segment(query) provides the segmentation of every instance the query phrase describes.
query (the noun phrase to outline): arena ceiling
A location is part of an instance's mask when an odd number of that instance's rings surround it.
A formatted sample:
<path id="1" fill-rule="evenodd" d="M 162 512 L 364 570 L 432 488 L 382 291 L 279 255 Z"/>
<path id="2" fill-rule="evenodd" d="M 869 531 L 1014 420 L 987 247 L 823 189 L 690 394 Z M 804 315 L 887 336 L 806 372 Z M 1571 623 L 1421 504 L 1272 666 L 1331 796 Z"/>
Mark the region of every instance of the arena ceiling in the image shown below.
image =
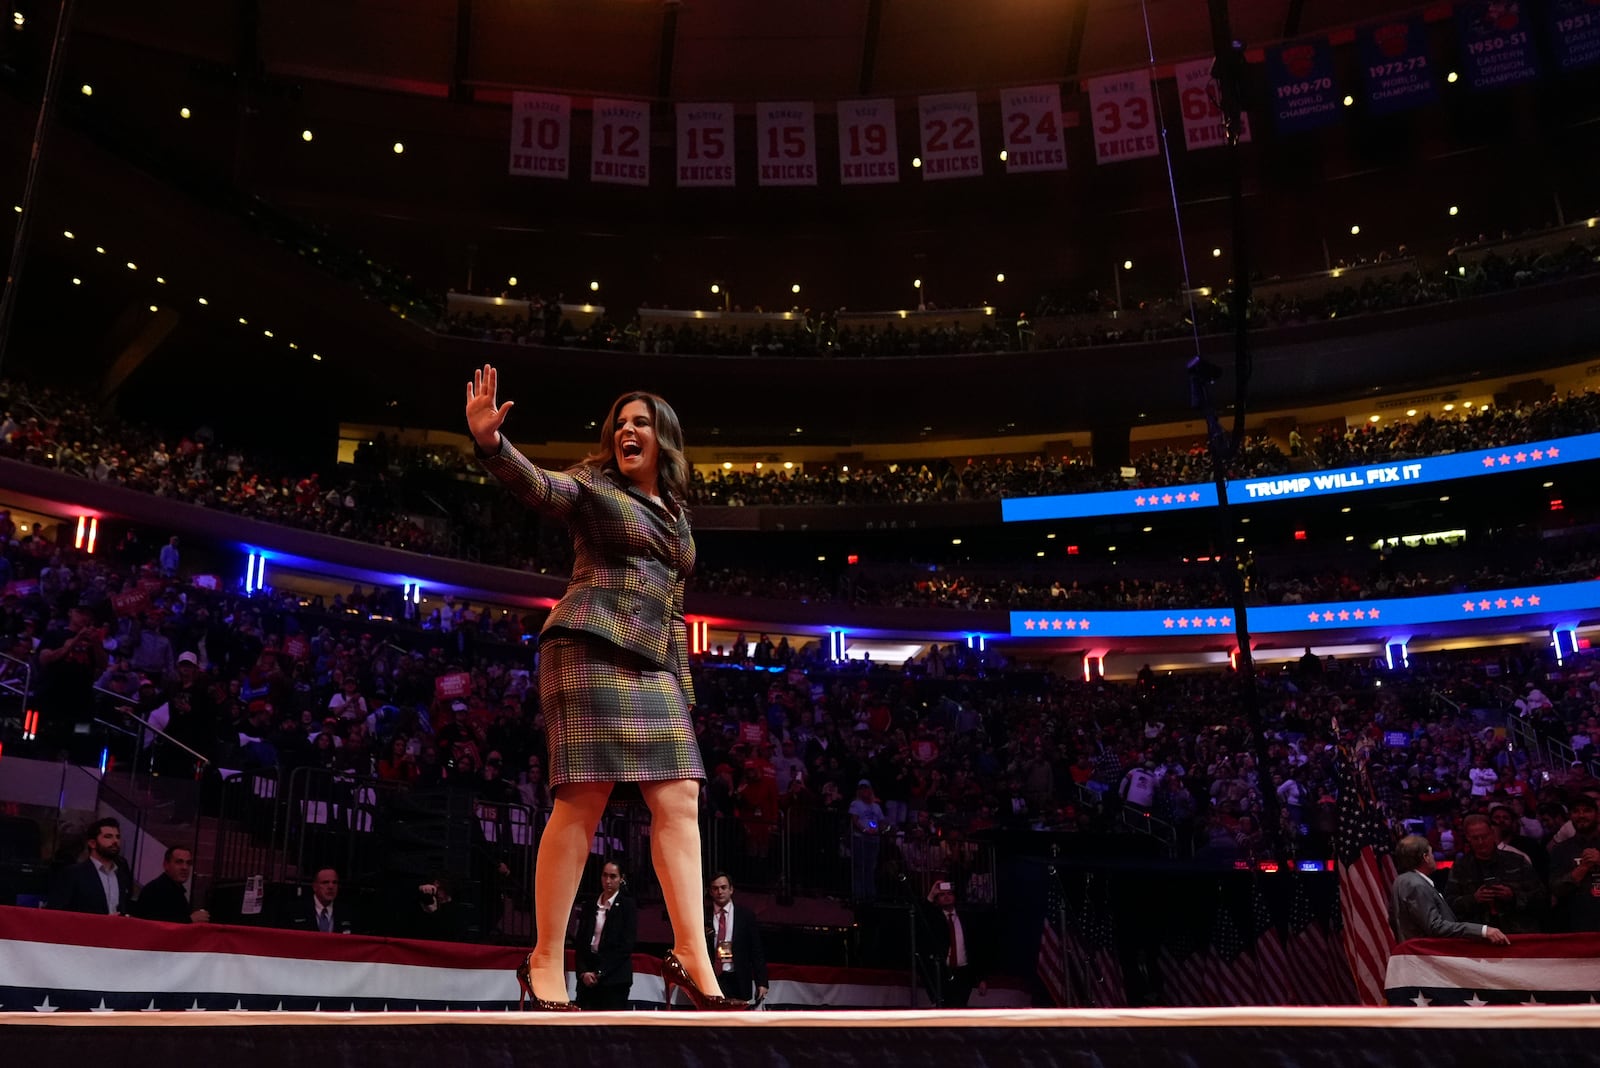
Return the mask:
<path id="1" fill-rule="evenodd" d="M 113 0 L 83 0 L 77 18 L 82 30 L 217 64 L 235 64 L 248 49 L 268 73 L 435 95 L 541 89 L 661 99 L 841 98 L 865 93 L 908 94 L 960 89 L 989 89 L 1124 69 L 1147 62 L 1146 18 L 1158 63 L 1210 52 L 1209 8 L 1198 0 L 982 0 L 831 0 L 798 5 L 735 0 L 446 0 L 173 0 L 157 5 L 130 5 Z M 1235 38 L 1251 45 L 1337 27 L 1417 5 L 1390 0 L 1235 0 L 1229 5 Z"/>

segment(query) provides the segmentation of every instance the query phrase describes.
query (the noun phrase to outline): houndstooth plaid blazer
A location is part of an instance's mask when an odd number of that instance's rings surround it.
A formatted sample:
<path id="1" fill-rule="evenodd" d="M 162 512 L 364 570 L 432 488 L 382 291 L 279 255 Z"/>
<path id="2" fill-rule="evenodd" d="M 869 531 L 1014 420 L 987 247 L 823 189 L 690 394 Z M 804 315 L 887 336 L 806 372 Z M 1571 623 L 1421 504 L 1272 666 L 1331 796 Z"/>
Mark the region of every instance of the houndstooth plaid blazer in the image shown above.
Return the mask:
<path id="1" fill-rule="evenodd" d="M 530 507 L 567 523 L 573 540 L 575 560 L 570 583 L 543 628 L 560 627 L 596 635 L 678 676 L 689 704 L 695 704 L 690 676 L 688 634 L 683 612 L 685 581 L 695 562 L 695 547 L 686 512 L 674 498 L 671 509 L 655 503 L 616 473 L 582 465 L 569 472 L 548 471 L 533 464 L 502 435 L 498 453 L 477 455 L 484 467 Z"/>

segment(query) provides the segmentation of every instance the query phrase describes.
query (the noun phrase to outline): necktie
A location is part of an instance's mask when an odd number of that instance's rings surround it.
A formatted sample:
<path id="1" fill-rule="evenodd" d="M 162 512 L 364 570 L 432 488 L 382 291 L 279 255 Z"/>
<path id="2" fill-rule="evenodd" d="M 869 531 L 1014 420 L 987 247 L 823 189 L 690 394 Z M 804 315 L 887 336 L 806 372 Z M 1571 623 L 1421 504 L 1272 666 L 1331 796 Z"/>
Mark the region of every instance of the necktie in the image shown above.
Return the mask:
<path id="1" fill-rule="evenodd" d="M 717 942 L 720 944 L 726 941 L 726 909 L 719 909 L 717 921 Z"/>
<path id="2" fill-rule="evenodd" d="M 949 946 L 948 958 L 947 963 L 952 969 L 957 967 L 957 935 L 954 910 L 945 912 L 947 923 Z"/>
<path id="3" fill-rule="evenodd" d="M 318 927 L 321 932 L 326 933 L 331 933 L 332 929 L 331 916 L 330 912 L 325 909 L 319 911 L 318 918 Z"/>

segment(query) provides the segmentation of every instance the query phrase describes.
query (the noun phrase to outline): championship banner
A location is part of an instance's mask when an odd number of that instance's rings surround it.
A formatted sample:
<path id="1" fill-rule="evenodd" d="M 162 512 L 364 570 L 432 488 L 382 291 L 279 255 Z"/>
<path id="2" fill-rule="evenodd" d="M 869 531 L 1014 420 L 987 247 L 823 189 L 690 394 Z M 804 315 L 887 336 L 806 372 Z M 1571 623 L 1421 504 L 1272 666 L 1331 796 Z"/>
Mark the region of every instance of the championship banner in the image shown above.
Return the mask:
<path id="1" fill-rule="evenodd" d="M 1457 7 L 1457 19 L 1469 85 L 1478 90 L 1503 88 L 1525 83 L 1538 77 L 1537 55 L 1523 3 L 1519 0 L 1470 0 Z"/>
<path id="2" fill-rule="evenodd" d="M 1550 0 L 1549 7 L 1554 49 L 1560 69 L 1571 71 L 1600 62 L 1600 0 Z"/>
<path id="3" fill-rule="evenodd" d="M 816 145 L 813 102 L 761 103 L 757 105 L 757 140 L 758 184 L 764 186 L 813 186 L 817 184 Z"/>
<path id="4" fill-rule="evenodd" d="M 837 107 L 841 185 L 893 183 L 899 181 L 896 115 L 893 99 L 839 101 Z"/>
<path id="5" fill-rule="evenodd" d="M 1214 59 L 1204 58 L 1175 65 L 1174 72 L 1180 100 L 1186 149 L 1196 150 L 1226 145 L 1226 135 L 1220 103 L 1220 92 L 1212 73 Z M 1239 138 L 1240 143 L 1251 141 L 1249 115 L 1241 111 Z"/>
<path id="6" fill-rule="evenodd" d="M 570 125 L 570 97 L 556 94 L 518 92 L 513 94 L 510 174 L 565 179 L 569 177 Z"/>
<path id="7" fill-rule="evenodd" d="M 976 92 L 963 92 L 919 97 L 919 120 L 921 144 L 922 175 L 925 180 L 980 177 L 983 173 Z"/>
<path id="8" fill-rule="evenodd" d="M 642 186 L 649 185 L 650 108 L 647 102 L 596 98 L 592 104 L 593 124 L 591 151 L 591 181 Z"/>
<path id="9" fill-rule="evenodd" d="M 733 107 L 726 103 L 678 103 L 676 107 L 676 163 L 678 187 L 730 187 L 735 185 Z"/>
<path id="10" fill-rule="evenodd" d="M 1426 28 L 1420 16 L 1362 27 L 1359 33 L 1359 47 L 1367 89 L 1368 107 L 1375 114 L 1388 114 L 1409 108 L 1433 103 L 1437 98 L 1437 88 L 1429 55 Z"/>
<path id="11" fill-rule="evenodd" d="M 1049 85 L 1005 90 L 1000 100 L 1006 152 L 1007 174 L 1066 170 L 1068 166 L 1064 143 L 1059 85 Z"/>
<path id="12" fill-rule="evenodd" d="M 1266 64 L 1276 127 L 1281 132 L 1300 132 L 1319 128 L 1336 120 L 1340 106 L 1340 95 L 1335 86 L 1333 51 L 1327 39 L 1317 38 L 1278 45 L 1266 50 Z"/>
<path id="13" fill-rule="evenodd" d="M 1148 69 L 1090 79 L 1087 83 L 1097 162 L 1103 164 L 1159 155 L 1160 145 L 1155 117 L 1154 88 Z"/>

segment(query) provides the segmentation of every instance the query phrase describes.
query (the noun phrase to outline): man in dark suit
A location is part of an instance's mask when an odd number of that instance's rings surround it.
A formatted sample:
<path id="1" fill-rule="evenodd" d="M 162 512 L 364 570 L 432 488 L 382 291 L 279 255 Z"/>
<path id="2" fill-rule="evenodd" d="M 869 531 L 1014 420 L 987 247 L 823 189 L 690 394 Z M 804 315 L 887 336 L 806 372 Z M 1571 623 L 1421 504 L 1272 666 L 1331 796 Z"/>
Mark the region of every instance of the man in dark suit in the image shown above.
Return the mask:
<path id="1" fill-rule="evenodd" d="M 1449 904 L 1435 886 L 1432 877 L 1437 865 L 1429 839 L 1413 834 L 1404 838 L 1397 845 L 1394 856 L 1396 866 L 1400 871 L 1391 889 L 1390 923 L 1397 940 L 1401 942 L 1420 937 L 1449 937 L 1479 939 L 1500 945 L 1510 944 L 1507 936 L 1496 928 L 1484 924 L 1459 922 Z"/>
<path id="2" fill-rule="evenodd" d="M 602 888 L 595 902 L 581 907 L 575 941 L 577 979 L 576 1002 L 584 1010 L 624 1010 L 628 1008 L 633 975 L 632 954 L 637 938 L 637 909 L 633 898 L 625 892 L 625 881 L 619 863 L 608 860 L 602 867 Z"/>
<path id="3" fill-rule="evenodd" d="M 193 855 L 190 849 L 180 846 L 167 848 L 163 863 L 163 874 L 152 880 L 142 888 L 133 910 L 133 914 L 141 918 L 176 923 L 209 922 L 209 913 L 204 909 L 192 908 L 187 888 L 192 873 Z"/>
<path id="4" fill-rule="evenodd" d="M 62 870 L 49 898 L 49 906 L 54 909 L 93 914 L 127 914 L 133 903 L 133 887 L 131 873 L 122 858 L 120 824 L 115 818 L 103 818 L 91 825 L 87 840 L 88 858 Z"/>
<path id="5" fill-rule="evenodd" d="M 709 949 L 723 993 L 730 998 L 759 1002 L 768 992 L 767 966 L 756 918 L 750 909 L 733 904 L 733 888 L 727 873 L 717 872 L 708 884 L 711 907 L 706 930 Z"/>
<path id="6" fill-rule="evenodd" d="M 329 866 L 316 871 L 311 896 L 299 895 L 286 910 L 281 926 L 294 930 L 316 931 L 349 934 L 359 932 L 352 909 L 347 905 L 338 904 L 340 885 L 339 873 Z"/>
<path id="7" fill-rule="evenodd" d="M 921 933 L 925 952 L 940 978 L 935 997 L 941 1008 L 966 1008 L 975 987 L 985 997 L 988 988 L 980 961 L 984 941 L 973 932 L 956 908 L 953 884 L 947 880 L 937 880 L 930 890 Z"/>

